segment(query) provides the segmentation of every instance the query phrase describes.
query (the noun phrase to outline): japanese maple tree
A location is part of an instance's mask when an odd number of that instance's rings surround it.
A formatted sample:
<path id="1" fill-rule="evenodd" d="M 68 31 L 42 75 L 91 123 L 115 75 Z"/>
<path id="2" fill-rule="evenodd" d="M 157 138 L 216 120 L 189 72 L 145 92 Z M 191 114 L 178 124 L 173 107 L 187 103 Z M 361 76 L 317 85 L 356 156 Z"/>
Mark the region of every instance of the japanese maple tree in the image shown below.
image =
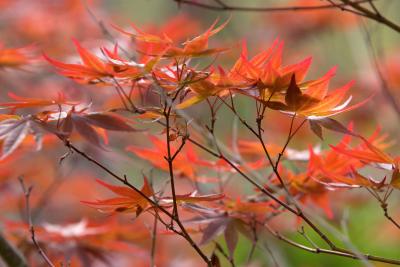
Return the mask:
<path id="1" fill-rule="evenodd" d="M 398 125 L 390 138 L 384 127 L 374 124 L 373 115 L 382 104 L 374 104 L 380 90 L 361 91 L 367 77 L 347 79 L 348 75 L 335 74 L 341 70 L 330 61 L 328 56 L 289 57 L 291 51 L 305 55 L 300 43 L 302 36 L 309 36 L 319 28 L 340 28 L 336 22 L 339 7 L 348 13 L 340 24 L 356 27 L 357 16 L 364 16 L 399 32 L 398 26 L 380 13 L 374 1 L 295 1 L 287 6 L 257 7 L 226 4 L 222 1 L 195 1 L 175 0 L 179 8 L 198 8 L 233 12 L 225 19 L 203 22 L 186 15 L 176 15 L 160 25 L 133 23 L 126 27 L 118 19 L 103 21 L 94 14 L 102 10 L 102 1 L 41 1 L 0 1 L 5 20 L 13 30 L 0 28 L 0 84 L 3 92 L 0 96 L 0 181 L 2 216 L 0 239 L 0 256 L 7 266 L 262 266 L 281 266 L 275 255 L 280 248 L 279 242 L 304 253 L 328 255 L 370 265 L 374 263 L 400 265 L 400 255 L 360 250 L 349 240 L 352 232 L 341 217 L 353 205 L 360 207 L 370 199 L 381 210 L 372 217 L 382 217 L 377 228 L 391 229 L 390 235 L 400 236 L 400 219 L 395 207 L 400 188 L 400 157 L 394 148 Z M 223 34 L 235 23 L 237 11 L 262 13 L 263 20 L 272 11 L 297 11 L 317 12 L 308 17 L 309 29 L 297 28 L 287 13 L 271 16 L 270 20 L 287 22 L 277 27 L 288 40 L 266 37 L 254 44 L 251 39 L 236 40 Z M 375 58 L 377 70 L 388 106 L 398 107 Z M 14 11 L 32 13 L 31 19 L 22 15 L 9 16 Z M 361 234 L 373 240 L 377 233 L 367 232 Z"/>

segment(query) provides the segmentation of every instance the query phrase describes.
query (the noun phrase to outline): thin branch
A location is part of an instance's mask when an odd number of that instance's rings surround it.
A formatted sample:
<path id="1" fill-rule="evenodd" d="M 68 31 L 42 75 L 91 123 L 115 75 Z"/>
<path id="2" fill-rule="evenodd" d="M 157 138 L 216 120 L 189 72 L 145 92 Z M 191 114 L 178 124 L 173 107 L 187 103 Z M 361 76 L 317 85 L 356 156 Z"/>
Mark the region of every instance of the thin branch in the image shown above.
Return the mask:
<path id="1" fill-rule="evenodd" d="M 295 113 L 292 118 L 290 129 L 287 139 L 281 151 L 278 155 L 278 157 L 275 164 L 275 169 L 277 169 L 279 165 L 280 161 L 286 150 L 289 144 L 292 139 L 302 127 L 305 123 L 307 120 L 308 119 L 304 119 L 297 128 L 293 131 L 293 122 L 296 115 Z"/>
<path id="2" fill-rule="evenodd" d="M 338 8 L 342 11 L 346 11 L 353 14 L 364 17 L 368 17 L 363 13 L 355 10 L 350 7 L 349 8 L 345 6 L 344 6 L 341 4 L 336 3 L 334 0 L 325 0 L 328 1 L 333 6 Z"/>
<path id="3" fill-rule="evenodd" d="M 168 168 L 170 177 L 171 189 L 173 204 L 173 215 L 175 219 L 179 220 L 178 210 L 177 206 L 175 181 L 173 165 L 173 159 L 175 158 L 175 154 L 173 158 L 173 156 L 171 150 L 170 128 L 170 116 L 171 108 L 170 106 L 169 110 L 164 112 L 164 114 L 166 122 L 166 135 L 167 151 L 167 155 L 165 159 L 167 160 L 168 164 Z M 183 140 L 181 144 L 184 144 Z M 182 148 L 184 146 L 181 146 L 181 150 Z"/>
<path id="4" fill-rule="evenodd" d="M 130 55 L 128 51 L 119 45 L 115 38 L 110 32 L 107 28 L 102 20 L 98 19 L 96 15 L 94 13 L 90 8 L 87 2 L 87 0 L 81 0 L 82 3 L 90 17 L 93 21 L 95 23 L 98 25 L 102 33 L 108 40 L 119 48 L 125 55 L 125 56 L 131 60 L 134 60 L 135 58 L 134 56 Z"/>
<path id="5" fill-rule="evenodd" d="M 377 15 L 381 16 L 381 15 L 375 4 L 374 4 L 372 0 L 369 0 L 368 3 L 375 12 Z"/>
<path id="6" fill-rule="evenodd" d="M 263 242 L 263 246 L 267 252 L 270 256 L 271 258 L 271 262 L 275 265 L 273 266 L 278 267 L 280 266 L 278 262 L 278 261 L 274 255 L 273 251 L 272 250 L 267 243 L 268 242 Z"/>
<path id="7" fill-rule="evenodd" d="M 19 179 L 25 198 L 26 211 L 27 221 L 28 219 L 29 230 L 31 234 L 31 239 L 39 254 L 41 256 L 48 266 L 52 267 L 56 267 L 55 266 L 44 251 L 39 244 L 36 239 L 35 231 L 31 215 L 30 204 L 30 195 L 33 189 L 33 187 L 32 186 L 26 187 L 25 183 L 24 182 L 23 177 L 19 177 Z"/>
<path id="8" fill-rule="evenodd" d="M 350 252 L 325 249 L 319 247 L 313 248 L 315 247 L 309 247 L 305 245 L 296 242 L 282 235 L 277 231 L 271 228 L 268 224 L 263 224 L 269 232 L 278 239 L 292 246 L 312 253 L 319 254 L 325 254 L 338 256 L 342 257 L 349 258 L 356 260 L 361 260 L 366 259 L 372 261 L 378 262 L 382 262 L 395 265 L 400 265 L 400 261 L 367 254 L 363 254 L 359 256 Z"/>
<path id="9" fill-rule="evenodd" d="M 213 5 L 202 2 L 190 0 L 171 0 L 181 5 L 182 4 L 195 7 L 209 10 L 214 11 L 233 12 L 283 12 L 304 11 L 323 10 L 335 8 L 335 7 L 329 4 L 310 6 L 295 6 L 273 7 L 260 7 L 238 6 L 232 6 L 228 5 L 221 0 L 215 1 L 219 5 Z M 370 0 L 360 0 L 355 3 L 364 3 Z M 347 6 L 347 4 L 339 4 L 339 6 L 343 7 Z"/>
<path id="10" fill-rule="evenodd" d="M 156 248 L 157 236 L 158 218 L 158 217 L 157 213 L 154 217 L 153 229 L 151 239 L 151 246 L 150 261 L 150 265 L 151 267 L 155 267 L 156 266 L 155 259 Z M 156 211 L 155 211 L 156 213 L 158 212 Z"/>
<path id="11" fill-rule="evenodd" d="M 229 261 L 232 267 L 235 267 L 236 266 L 233 258 L 232 258 L 226 253 L 222 247 L 218 242 L 214 242 L 215 244 L 215 249 L 220 252 L 223 257 L 228 261 Z"/>
<path id="12" fill-rule="evenodd" d="M 388 211 L 388 205 L 387 201 L 393 189 L 389 187 L 388 188 L 383 198 L 379 195 L 379 193 L 372 189 L 366 188 L 369 193 L 379 202 L 385 217 L 397 228 L 400 229 L 400 223 L 398 223 L 395 219 L 391 217 Z"/>
<path id="13" fill-rule="evenodd" d="M 182 150 L 186 143 L 187 136 L 183 136 L 182 139 L 180 146 L 178 148 L 172 156 L 171 160 L 173 161 L 179 154 Z"/>
<path id="14" fill-rule="evenodd" d="M 388 210 L 387 203 L 383 203 L 382 202 L 381 207 L 384 213 L 384 216 L 395 226 L 399 229 L 400 229 L 400 223 L 399 223 L 396 221 L 389 215 Z"/>
<path id="15" fill-rule="evenodd" d="M 186 142 L 186 137 L 182 137 L 182 142 L 175 154 L 172 153 L 171 144 L 171 117 L 172 107 L 175 101 L 185 86 L 178 87 L 175 94 L 170 100 L 163 90 L 161 92 L 164 97 L 164 107 L 163 114 L 165 119 L 167 151 L 167 156 L 164 157 L 168 164 L 168 170 L 170 178 L 171 189 L 173 205 L 173 209 L 172 216 L 171 220 L 175 221 L 178 225 L 183 235 L 186 239 L 192 246 L 206 263 L 209 267 L 212 265 L 211 261 L 203 252 L 194 241 L 188 233 L 180 220 L 179 215 L 177 203 L 176 192 L 175 180 L 173 162 L 176 157 L 181 150 L 184 146 Z"/>
<path id="16" fill-rule="evenodd" d="M 124 100 L 125 99 L 130 105 L 133 113 L 137 113 L 142 114 L 145 112 L 143 110 L 135 106 L 135 105 L 130 97 L 126 93 L 124 89 L 117 80 L 113 77 L 112 76 L 112 80 L 113 80 L 116 87 L 115 87 L 125 107 L 126 108 L 128 109 L 126 104 Z"/>
<path id="17" fill-rule="evenodd" d="M 336 3 L 332 0 L 327 0 L 330 4 L 319 5 L 313 6 L 296 6 L 274 7 L 259 7 L 237 6 L 230 6 L 226 4 L 221 1 L 218 1 L 218 5 L 213 5 L 205 3 L 192 0 L 172 0 L 180 5 L 184 4 L 190 6 L 209 10 L 213 11 L 224 12 L 291 12 L 310 11 L 325 10 L 329 9 L 338 8 L 343 11 L 355 14 L 356 15 L 365 17 L 387 26 L 388 27 L 400 33 L 400 25 L 392 21 L 385 17 L 378 11 L 376 7 L 371 0 L 361 0 L 357 1 L 345 0 L 340 0 L 342 3 Z M 372 11 L 367 8 L 361 5 L 367 2 L 372 7 Z"/>
<path id="18" fill-rule="evenodd" d="M 301 230 L 298 231 L 308 242 L 313 248 L 317 248 L 318 247 L 312 239 L 307 235 L 303 226 L 302 225 Z"/>
<path id="19" fill-rule="evenodd" d="M 353 1 L 347 0 L 340 0 L 342 3 L 353 8 L 355 10 L 362 14 L 362 16 L 366 17 L 377 22 L 387 26 L 388 27 L 397 32 L 400 33 L 400 25 L 390 20 L 383 16 L 378 12 L 372 11 L 367 8 L 362 6 L 360 2 Z M 369 2 L 371 1 L 366 1 Z"/>

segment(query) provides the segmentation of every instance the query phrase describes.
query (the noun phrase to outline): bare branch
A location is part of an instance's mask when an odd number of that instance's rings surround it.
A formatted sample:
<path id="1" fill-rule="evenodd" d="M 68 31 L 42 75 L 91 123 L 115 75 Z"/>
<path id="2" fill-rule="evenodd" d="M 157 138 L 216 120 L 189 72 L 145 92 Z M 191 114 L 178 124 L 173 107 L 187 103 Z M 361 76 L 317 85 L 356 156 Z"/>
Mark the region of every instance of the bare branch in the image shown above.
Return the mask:
<path id="1" fill-rule="evenodd" d="M 33 189 L 33 187 L 32 186 L 26 187 L 23 177 L 19 177 L 19 182 L 20 180 L 21 187 L 25 196 L 26 214 L 27 217 L 29 230 L 31 234 L 31 239 L 39 254 L 41 256 L 48 266 L 52 267 L 56 267 L 55 266 L 44 251 L 39 244 L 36 239 L 35 231 L 31 215 L 30 206 L 30 195 Z"/>
<path id="2" fill-rule="evenodd" d="M 332 249 L 332 250 L 320 248 L 321 247 L 315 247 L 317 248 L 307 246 L 296 242 L 284 236 L 270 227 L 268 224 L 263 224 L 269 232 L 278 239 L 292 246 L 312 253 L 319 254 L 326 254 L 349 258 L 356 260 L 361 260 L 366 259 L 371 261 L 382 262 L 391 264 L 396 265 L 400 265 L 400 260 L 389 259 L 377 256 L 366 254 L 361 255 L 361 257 L 356 254 L 346 251 L 340 251 Z"/>
<path id="3" fill-rule="evenodd" d="M 399 25 L 394 22 L 383 16 L 373 8 L 373 11 L 372 11 L 365 7 L 359 4 L 362 4 L 359 2 L 347 0 L 340 0 L 342 3 L 348 6 L 354 8 L 352 9 L 359 13 L 363 16 L 382 24 L 385 25 L 395 31 L 399 33 L 400 33 L 400 25 Z M 372 2 L 368 1 L 366 2 L 370 3 Z M 349 10 L 344 10 L 347 11 Z"/>
<path id="4" fill-rule="evenodd" d="M 201 2 L 190 0 L 171 0 L 181 5 L 186 5 L 195 7 L 214 11 L 235 12 L 285 12 L 302 11 L 323 10 L 335 8 L 336 7 L 329 4 L 322 5 L 308 6 L 295 6 L 273 7 L 259 7 L 237 6 L 231 6 L 225 3 L 221 0 L 214 0 L 218 5 L 213 5 Z M 359 0 L 354 3 L 362 3 L 369 2 L 369 0 Z M 343 7 L 347 6 L 347 4 L 338 4 L 338 6 Z"/>

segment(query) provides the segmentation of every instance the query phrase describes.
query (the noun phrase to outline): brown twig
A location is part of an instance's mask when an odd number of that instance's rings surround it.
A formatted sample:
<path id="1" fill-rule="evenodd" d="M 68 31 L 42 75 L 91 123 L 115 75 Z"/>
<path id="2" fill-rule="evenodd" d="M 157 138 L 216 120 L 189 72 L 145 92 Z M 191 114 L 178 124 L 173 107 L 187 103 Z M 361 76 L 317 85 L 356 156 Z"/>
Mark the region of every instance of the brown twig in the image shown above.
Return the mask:
<path id="1" fill-rule="evenodd" d="M 30 204 L 30 195 L 33 189 L 33 186 L 26 187 L 22 175 L 19 179 L 21 186 L 22 189 L 25 197 L 26 213 L 28 224 L 29 230 L 31 234 L 31 239 L 39 254 L 41 256 L 48 266 L 52 267 L 56 267 L 55 266 L 41 247 L 37 241 L 34 227 L 31 215 Z"/>
<path id="2" fill-rule="evenodd" d="M 388 212 L 387 203 L 383 203 L 381 206 L 383 211 L 384 211 L 384 216 L 395 226 L 399 229 L 400 229 L 400 224 L 391 217 Z"/>
<path id="3" fill-rule="evenodd" d="M 127 94 L 126 93 L 124 89 L 118 81 L 113 77 L 112 78 L 112 79 L 115 85 L 115 87 L 123 103 L 125 108 L 128 109 L 127 105 L 125 101 L 128 101 L 129 104 L 133 113 L 137 113 L 142 114 L 145 112 L 143 110 L 137 107 L 136 106 L 133 102 L 129 95 Z"/>
<path id="4" fill-rule="evenodd" d="M 335 7 L 329 4 L 310 6 L 295 6 L 273 7 L 259 7 L 237 6 L 231 6 L 223 2 L 222 0 L 214 1 L 217 2 L 217 5 L 213 5 L 202 2 L 190 0 L 171 0 L 181 5 L 182 4 L 195 7 L 209 10 L 213 11 L 234 12 L 283 12 L 304 11 L 323 10 L 335 8 Z M 364 3 L 370 0 L 359 0 L 355 3 Z M 339 6 L 343 7 L 347 6 L 347 4 L 339 4 Z"/>
<path id="5" fill-rule="evenodd" d="M 175 179 L 174 174 L 173 161 L 175 157 L 172 155 L 171 146 L 171 136 L 170 115 L 172 107 L 170 107 L 166 109 L 168 110 L 164 110 L 164 115 L 166 123 L 166 135 L 167 151 L 167 155 L 165 159 L 168 163 L 168 169 L 170 177 L 171 189 L 172 196 L 173 202 L 173 215 L 175 219 L 179 219 L 177 204 L 176 195 Z M 183 140 L 181 144 L 184 144 Z M 183 147 L 182 145 L 181 148 Z"/>
<path id="6" fill-rule="evenodd" d="M 385 217 L 397 228 L 400 229 L 400 223 L 397 222 L 394 218 L 390 216 L 388 209 L 388 205 L 387 201 L 393 191 L 393 189 L 394 188 L 388 187 L 385 192 L 384 196 L 382 198 L 380 194 L 373 189 L 366 188 L 367 191 L 379 202 L 380 206 L 381 207 Z"/>
<path id="7" fill-rule="evenodd" d="M 93 22 L 97 24 L 103 35 L 104 36 L 112 43 L 118 47 L 125 55 L 125 56 L 131 60 L 134 60 L 135 58 L 134 56 L 130 55 L 128 51 L 118 44 L 118 43 L 115 38 L 107 28 L 103 21 L 97 18 L 97 17 L 94 13 L 90 8 L 86 0 L 81 0 L 82 3 Z"/>
<path id="8" fill-rule="evenodd" d="M 313 6 L 296 6 L 274 7 L 258 7 L 236 6 L 232 6 L 228 5 L 221 1 L 218 1 L 218 5 L 214 5 L 196 1 L 190 0 L 171 0 L 181 5 L 186 5 L 198 8 L 221 12 L 289 12 L 310 11 L 325 10 L 334 8 L 338 8 L 343 11 L 355 14 L 356 15 L 365 17 L 387 26 L 388 27 L 400 33 L 400 25 L 399 25 L 385 17 L 379 12 L 374 4 L 371 0 L 361 0 L 357 1 L 345 0 L 340 0 L 342 3 L 336 3 L 332 0 L 327 0 L 330 4 L 319 5 Z M 361 5 L 367 3 L 372 7 L 372 11 Z"/>
<path id="9" fill-rule="evenodd" d="M 325 249 L 318 247 L 311 247 L 301 244 L 290 239 L 282 235 L 277 231 L 271 228 L 268 224 L 264 224 L 265 228 L 274 236 L 278 239 L 292 246 L 312 253 L 319 254 L 325 254 L 332 255 L 359 260 L 366 259 L 371 261 L 382 262 L 395 265 L 400 265 L 400 261 L 398 260 L 390 259 L 376 256 L 367 254 L 362 254 L 361 257 L 359 255 L 346 251 L 339 251 L 332 249 Z"/>
<path id="10" fill-rule="evenodd" d="M 156 266 L 155 259 L 156 248 L 157 236 L 158 219 L 158 215 L 157 214 L 154 216 L 153 231 L 152 229 L 151 244 L 150 262 L 150 266 L 152 267 L 154 267 Z M 156 210 L 155 212 L 157 212 Z"/>
<path id="11" fill-rule="evenodd" d="M 233 258 L 228 255 L 224 250 L 221 245 L 217 242 L 213 242 L 215 243 L 215 249 L 220 252 L 223 257 L 230 263 L 232 267 L 235 267 L 236 265 Z"/>
<path id="12" fill-rule="evenodd" d="M 176 194 L 176 190 L 173 161 L 180 152 L 184 146 L 186 142 L 186 137 L 182 137 L 182 142 L 180 146 L 175 153 L 172 153 L 171 144 L 171 115 L 172 109 L 174 102 L 178 97 L 180 93 L 184 88 L 185 86 L 183 85 L 178 88 L 173 96 L 169 100 L 169 96 L 162 91 L 161 94 L 164 98 L 164 108 L 163 113 L 165 121 L 167 151 L 167 155 L 164 157 L 168 164 L 168 170 L 170 178 L 171 189 L 173 205 L 172 219 L 178 224 L 183 234 L 189 242 L 195 249 L 208 266 L 211 266 L 211 261 L 202 251 L 193 240 L 186 230 L 179 217 Z"/>
<path id="13" fill-rule="evenodd" d="M 348 0 L 340 0 L 342 3 L 352 8 L 363 16 L 382 24 L 386 26 L 399 33 L 400 33 L 400 25 L 399 25 L 385 17 L 380 13 L 375 11 L 374 8 L 372 11 L 365 7 L 359 4 L 362 4 L 359 2 Z M 370 3 L 370 0 L 366 2 Z M 347 11 L 349 10 L 344 10 Z"/>
<path id="14" fill-rule="evenodd" d="M 267 243 L 268 242 L 263 242 L 263 246 L 269 255 L 270 255 L 271 259 L 271 263 L 273 263 L 275 267 L 279 267 L 280 266 L 278 262 L 278 261 L 274 255 L 273 251 L 271 249 Z"/>

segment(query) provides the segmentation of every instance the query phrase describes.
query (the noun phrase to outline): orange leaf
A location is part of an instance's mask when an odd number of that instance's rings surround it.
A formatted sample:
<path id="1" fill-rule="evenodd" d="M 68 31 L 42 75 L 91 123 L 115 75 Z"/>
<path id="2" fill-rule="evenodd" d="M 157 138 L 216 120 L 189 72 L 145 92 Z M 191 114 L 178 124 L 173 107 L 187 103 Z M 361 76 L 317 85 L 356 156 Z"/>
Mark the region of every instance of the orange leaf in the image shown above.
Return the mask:
<path id="1" fill-rule="evenodd" d="M 97 179 L 96 181 L 111 191 L 120 196 L 121 197 L 112 198 L 103 200 L 91 201 L 80 201 L 91 206 L 100 207 L 100 210 L 107 212 L 141 212 L 147 208 L 149 204 L 145 197 L 138 192 L 133 189 L 126 186 L 118 186 L 112 185 Z M 145 176 L 144 178 L 144 183 L 140 191 L 146 196 L 150 197 L 154 195 L 154 193 Z"/>

